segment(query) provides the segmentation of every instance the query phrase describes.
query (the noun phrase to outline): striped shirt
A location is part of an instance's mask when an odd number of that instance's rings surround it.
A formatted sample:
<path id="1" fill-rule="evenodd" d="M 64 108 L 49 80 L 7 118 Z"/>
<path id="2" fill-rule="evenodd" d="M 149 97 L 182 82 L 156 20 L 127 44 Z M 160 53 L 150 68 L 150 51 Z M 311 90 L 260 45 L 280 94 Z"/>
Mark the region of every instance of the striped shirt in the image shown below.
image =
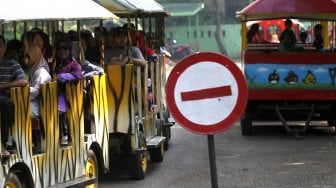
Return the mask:
<path id="1" fill-rule="evenodd" d="M 24 72 L 21 66 L 17 61 L 13 60 L 4 60 L 0 62 L 0 84 L 3 84 L 11 81 L 18 80 L 26 80 L 26 77 Z M 7 89 L 0 90 L 0 96 L 3 97 L 9 97 L 10 95 L 10 88 L 5 88 Z"/>

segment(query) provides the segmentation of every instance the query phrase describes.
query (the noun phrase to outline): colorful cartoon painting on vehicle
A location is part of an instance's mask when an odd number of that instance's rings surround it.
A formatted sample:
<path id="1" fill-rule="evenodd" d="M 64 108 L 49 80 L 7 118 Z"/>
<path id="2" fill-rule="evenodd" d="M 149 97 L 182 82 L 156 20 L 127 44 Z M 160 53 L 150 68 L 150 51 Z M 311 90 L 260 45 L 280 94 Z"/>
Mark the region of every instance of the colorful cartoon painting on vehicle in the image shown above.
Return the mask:
<path id="1" fill-rule="evenodd" d="M 335 83 L 336 71 L 336 66 L 331 64 L 324 64 L 318 65 L 308 64 L 297 64 L 293 65 L 289 64 L 245 64 L 245 74 L 248 84 L 249 88 L 266 88 L 289 89 L 298 89 L 302 88 L 313 89 L 336 89 Z"/>

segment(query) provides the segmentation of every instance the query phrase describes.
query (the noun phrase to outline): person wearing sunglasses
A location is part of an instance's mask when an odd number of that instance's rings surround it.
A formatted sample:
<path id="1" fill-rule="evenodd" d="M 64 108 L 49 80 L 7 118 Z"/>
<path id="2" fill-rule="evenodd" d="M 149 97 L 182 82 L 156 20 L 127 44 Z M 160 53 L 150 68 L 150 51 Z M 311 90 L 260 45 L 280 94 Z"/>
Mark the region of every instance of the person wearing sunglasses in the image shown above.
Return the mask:
<path id="1" fill-rule="evenodd" d="M 66 106 L 65 85 L 66 81 L 79 81 L 82 77 L 82 71 L 81 66 L 72 55 L 72 44 L 70 39 L 65 36 L 60 38 L 56 43 L 56 71 L 58 86 L 58 109 L 60 113 L 61 135 L 61 145 L 68 145 L 70 139 L 69 136 L 69 128 L 66 121 Z"/>

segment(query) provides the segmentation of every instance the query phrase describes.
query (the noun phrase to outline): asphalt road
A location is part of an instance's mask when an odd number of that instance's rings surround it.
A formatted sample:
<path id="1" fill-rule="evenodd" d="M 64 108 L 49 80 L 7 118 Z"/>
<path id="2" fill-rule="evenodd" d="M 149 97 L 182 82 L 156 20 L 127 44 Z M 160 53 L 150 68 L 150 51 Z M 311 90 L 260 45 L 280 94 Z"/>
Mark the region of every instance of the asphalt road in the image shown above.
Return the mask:
<path id="1" fill-rule="evenodd" d="M 287 134 L 282 126 L 272 126 L 268 123 L 261 126 L 254 127 L 254 134 L 250 136 L 242 136 L 240 133 L 240 126 L 236 125 L 224 133 L 214 135 L 215 143 L 218 183 L 219 187 L 232 188 L 323 188 L 336 187 L 336 138 L 334 135 L 334 128 L 324 127 L 316 127 L 308 129 L 302 140 L 295 140 L 293 136 Z M 172 137 L 169 150 L 165 153 L 165 157 L 163 163 L 149 163 L 148 172 L 145 180 L 139 181 L 130 180 L 126 170 L 121 168 L 116 169 L 110 174 L 100 178 L 98 187 L 140 188 L 207 188 L 211 186 L 207 136 L 194 134 L 177 125 L 172 128 Z"/>

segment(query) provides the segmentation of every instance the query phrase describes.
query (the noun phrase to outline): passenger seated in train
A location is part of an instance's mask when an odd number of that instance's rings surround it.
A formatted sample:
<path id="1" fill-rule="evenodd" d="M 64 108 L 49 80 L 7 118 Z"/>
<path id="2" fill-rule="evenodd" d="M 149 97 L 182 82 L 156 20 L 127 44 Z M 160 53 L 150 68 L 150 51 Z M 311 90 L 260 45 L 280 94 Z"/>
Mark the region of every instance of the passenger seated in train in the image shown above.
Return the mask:
<path id="1" fill-rule="evenodd" d="M 80 48 L 77 39 L 78 38 L 72 38 L 72 54 L 75 59 L 81 64 L 82 72 L 83 77 L 91 77 L 98 74 L 103 74 L 104 72 L 103 68 L 97 65 L 92 63 L 86 59 L 85 53 L 87 50 L 87 42 L 86 37 L 85 35 L 81 35 L 80 44 Z"/>
<path id="2" fill-rule="evenodd" d="M 132 63 L 135 65 L 141 66 L 145 66 L 147 64 L 141 52 L 138 47 L 134 46 L 129 47 L 128 44 L 128 32 L 125 28 L 121 27 L 117 27 L 114 32 L 114 35 L 116 43 L 115 47 L 105 50 L 105 53 L 104 58 L 105 64 L 123 64 Z"/>
<path id="3" fill-rule="evenodd" d="M 7 44 L 7 48 L 3 58 L 0 63 L 0 109 L 1 125 L 2 157 L 4 158 L 9 157 L 10 153 L 7 143 L 9 135 L 9 128 L 13 125 L 14 121 L 14 113 L 15 107 L 13 102 L 10 97 L 10 88 L 15 87 L 21 87 L 29 85 L 25 75 L 25 74 L 21 66 L 18 61 L 19 61 L 19 55 L 21 51 L 22 47 L 22 43 L 17 40 L 10 40 Z"/>
<path id="4" fill-rule="evenodd" d="M 106 45 L 105 50 L 106 50 L 115 46 L 115 39 L 113 34 L 115 27 L 113 27 L 107 32 L 106 41 Z"/>
<path id="5" fill-rule="evenodd" d="M 27 59 L 28 57 L 28 69 L 29 83 L 30 89 L 31 111 L 31 115 L 34 119 L 35 118 L 39 117 L 40 113 L 39 108 L 39 103 L 40 85 L 44 83 L 47 83 L 51 81 L 51 76 L 49 72 L 49 67 L 46 60 L 44 58 L 41 50 L 39 46 L 35 44 L 28 44 L 28 48 L 26 56 Z"/>
<path id="6" fill-rule="evenodd" d="M 102 27 L 99 26 L 94 29 L 94 34 L 93 38 L 91 34 L 90 38 L 91 36 L 93 40 L 93 42 L 90 42 L 90 47 L 88 44 L 88 47 L 86 51 L 85 52 L 86 59 L 90 62 L 99 66 L 101 50 L 100 52 L 101 41 L 104 41 L 104 44 L 106 44 L 107 29 L 104 27 L 100 28 Z M 102 29 L 102 33 L 101 31 Z"/>
<path id="7" fill-rule="evenodd" d="M 68 145 L 70 138 L 69 129 L 68 124 L 66 120 L 66 106 L 65 83 L 68 81 L 79 81 L 82 77 L 82 71 L 81 66 L 73 56 L 72 53 L 72 44 L 69 38 L 65 37 L 61 37 L 55 44 L 56 52 L 56 71 L 58 86 L 58 109 L 60 113 L 60 127 L 61 145 Z"/>
<path id="8" fill-rule="evenodd" d="M 300 32 L 299 36 L 299 40 L 298 44 L 296 44 L 295 50 L 300 51 L 306 50 L 305 49 L 304 45 L 306 44 L 307 38 L 307 33 L 305 31 L 301 31 L 303 32 Z"/>
<path id="9" fill-rule="evenodd" d="M 159 57 L 156 52 L 153 48 L 153 43 L 152 38 L 153 40 L 154 33 L 146 33 L 146 39 L 145 54 L 146 58 L 147 56 L 147 60 L 150 64 L 152 62 L 156 63 L 159 61 Z M 148 97 L 147 95 L 148 105 L 148 111 L 154 111 L 155 103 L 155 98 L 153 92 L 152 78 L 152 74 L 151 71 L 148 71 L 147 87 Z"/>
<path id="10" fill-rule="evenodd" d="M 296 44 L 297 42 L 296 37 L 292 29 L 292 22 L 290 19 L 286 19 L 285 22 L 285 29 L 280 36 L 279 41 L 280 39 L 279 50 L 281 52 L 285 52 L 292 51 L 296 49 Z"/>
<path id="11" fill-rule="evenodd" d="M 144 33 L 141 31 L 137 30 L 137 29 L 133 23 L 125 23 L 122 27 L 125 31 L 129 31 L 129 32 L 131 39 L 131 45 L 133 46 L 137 46 L 143 55 L 146 53 L 145 44 L 145 40 Z"/>
<path id="12" fill-rule="evenodd" d="M 324 50 L 324 40 L 322 36 L 322 30 L 323 28 L 321 24 L 316 24 L 314 27 L 314 36 L 313 47 L 315 47 L 317 52 L 323 52 Z"/>
<path id="13" fill-rule="evenodd" d="M 252 24 L 248 32 L 247 33 L 247 42 L 250 43 L 261 43 L 262 41 L 261 36 L 259 32 L 259 24 L 257 23 L 253 24 Z"/>
<path id="14" fill-rule="evenodd" d="M 32 43 L 36 44 L 40 47 L 45 60 L 48 62 L 48 60 L 50 60 L 52 55 L 52 51 L 50 43 L 48 34 L 45 33 L 42 29 L 38 28 L 34 28 L 26 33 L 28 43 Z"/>
<path id="15" fill-rule="evenodd" d="M 304 32 L 300 32 L 299 38 L 300 36 L 300 42 L 303 44 L 305 44 L 307 40 L 308 34 L 307 36 L 307 32 L 303 31 Z"/>
<path id="16" fill-rule="evenodd" d="M 80 40 L 80 47 L 78 43 L 77 32 L 73 31 L 72 33 L 72 37 L 70 37 L 70 38 L 72 45 L 72 54 L 75 59 L 80 63 L 82 71 L 82 75 L 85 79 L 84 80 L 84 91 L 83 89 L 84 99 L 83 103 L 84 107 L 84 119 L 85 129 L 86 133 L 93 132 L 90 125 L 90 120 L 91 122 L 90 115 L 91 105 L 90 100 L 91 96 L 90 89 L 92 83 L 93 83 L 91 78 L 95 75 L 100 75 L 104 73 L 104 69 L 97 65 L 90 62 L 86 59 L 85 53 L 88 49 L 88 45 L 90 45 L 90 37 L 91 33 L 89 33 L 86 31 L 81 31 Z"/>
<path id="17" fill-rule="evenodd" d="M 39 123 L 40 110 L 39 105 L 40 107 L 40 84 L 47 83 L 51 81 L 51 76 L 49 72 L 49 67 L 47 62 L 44 57 L 40 47 L 37 44 L 29 43 L 26 55 L 27 61 L 29 81 L 30 90 L 31 112 L 33 131 L 33 142 L 35 151 L 40 151 L 41 141 L 41 131 Z"/>

